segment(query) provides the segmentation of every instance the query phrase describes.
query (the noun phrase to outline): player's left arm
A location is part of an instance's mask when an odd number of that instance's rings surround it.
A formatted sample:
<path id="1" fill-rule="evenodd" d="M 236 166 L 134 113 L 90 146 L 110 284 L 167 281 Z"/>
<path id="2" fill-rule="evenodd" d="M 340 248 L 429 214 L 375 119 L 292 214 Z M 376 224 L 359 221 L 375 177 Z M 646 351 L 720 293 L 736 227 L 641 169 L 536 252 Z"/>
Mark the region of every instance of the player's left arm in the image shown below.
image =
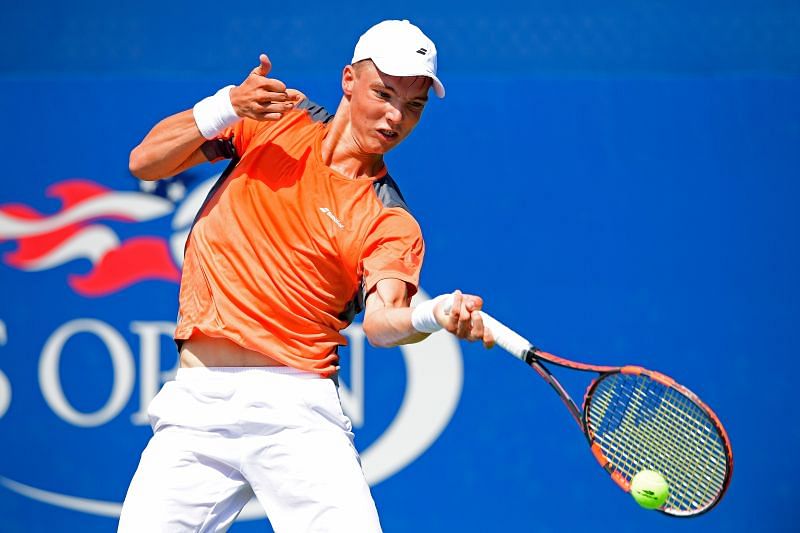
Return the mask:
<path id="1" fill-rule="evenodd" d="M 417 331 L 412 324 L 412 314 L 413 310 L 410 306 L 411 299 L 406 282 L 398 279 L 388 278 L 378 281 L 366 299 L 365 314 L 362 325 L 367 338 L 371 345 L 378 347 L 388 347 L 418 342 L 426 338 L 430 334 Z M 437 321 L 441 326 L 460 338 L 472 341 L 481 340 L 488 346 L 493 345 L 493 339 L 487 329 L 484 329 L 479 311 L 483 301 L 475 295 L 462 295 L 460 291 L 456 291 L 453 296 L 453 306 L 446 314 L 441 302 L 437 305 L 434 312 Z"/>

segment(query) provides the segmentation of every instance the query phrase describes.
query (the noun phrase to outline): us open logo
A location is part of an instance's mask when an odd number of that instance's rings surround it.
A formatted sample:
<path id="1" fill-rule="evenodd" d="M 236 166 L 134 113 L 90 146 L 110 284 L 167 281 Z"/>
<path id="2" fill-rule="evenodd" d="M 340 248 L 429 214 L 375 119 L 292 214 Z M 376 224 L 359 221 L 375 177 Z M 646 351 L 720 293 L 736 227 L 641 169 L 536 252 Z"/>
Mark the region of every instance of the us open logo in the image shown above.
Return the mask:
<path id="1" fill-rule="evenodd" d="M 63 287 L 79 300 L 97 302 L 98 315 L 76 314 L 66 305 L 58 313 L 58 324 L 44 335 L 32 335 L 11 316 L 0 316 L 0 424 L 29 407 L 15 398 L 35 398 L 46 407 L 42 417 L 53 416 L 79 433 L 85 447 L 101 447 L 97 437 L 108 427 L 123 427 L 141 451 L 149 435 L 146 408 L 166 380 L 173 378 L 178 357 L 168 351 L 174 323 L 147 316 L 147 304 L 128 309 L 100 304 L 120 293 L 134 294 L 152 280 L 177 286 L 185 241 L 192 221 L 217 176 L 189 188 L 180 180 L 168 182 L 162 191 L 117 191 L 90 180 L 65 180 L 50 186 L 45 193 L 61 205 L 55 212 L 44 213 L 33 206 L 41 204 L 42 198 L 25 198 L 23 203 L 0 204 L 0 243 L 4 243 L 1 271 L 24 277 L 26 283 L 36 287 L 38 277 Z M 364 406 L 371 405 L 369 388 L 380 389 L 381 383 L 366 383 L 366 366 L 380 365 L 389 351 L 368 348 L 360 323 L 354 323 L 343 332 L 348 339 L 349 355 L 345 373 L 339 377 L 342 406 L 358 434 L 358 428 L 379 430 L 378 436 L 360 451 L 363 469 L 370 486 L 383 482 L 413 462 L 431 446 L 449 423 L 460 401 L 463 379 L 463 360 L 457 339 L 444 332 L 433 334 L 425 342 L 398 348 L 405 374 L 405 387 L 398 405 L 378 405 L 389 423 L 372 429 Z M 86 472 L 87 477 L 97 481 L 92 496 L 75 491 L 73 478 L 56 476 L 37 483 L 24 478 L 24 468 L 13 475 L 0 471 L 0 485 L 18 494 L 49 505 L 100 516 L 118 517 L 122 502 L 96 496 L 97 490 L 123 494 L 129 480 L 128 473 L 112 476 L 107 472 Z M 76 384 L 64 375 L 64 358 L 73 358 L 78 338 L 91 340 L 91 358 L 104 360 L 103 383 L 89 382 L 76 385 L 107 391 L 99 407 L 88 408 L 73 401 L 71 394 Z M 2 369 L 12 360 L 23 356 L 36 365 L 36 382 L 13 382 Z M 255 499 L 242 510 L 239 520 L 257 519 L 266 516 Z M 71 461 L 70 449 L 55 446 L 50 453 L 63 455 L 56 460 Z M 403 373 L 397 373 L 382 379 L 403 380 Z M 413 303 L 428 299 L 421 290 Z M 175 289 L 163 298 L 175 298 Z"/>

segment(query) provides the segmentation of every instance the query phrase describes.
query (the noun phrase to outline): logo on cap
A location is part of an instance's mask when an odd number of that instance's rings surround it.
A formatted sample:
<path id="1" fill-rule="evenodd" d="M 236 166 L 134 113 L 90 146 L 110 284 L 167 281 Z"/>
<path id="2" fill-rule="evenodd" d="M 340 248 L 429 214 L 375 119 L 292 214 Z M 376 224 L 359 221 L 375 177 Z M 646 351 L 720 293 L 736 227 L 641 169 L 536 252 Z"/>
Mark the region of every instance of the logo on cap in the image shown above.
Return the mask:
<path id="1" fill-rule="evenodd" d="M 424 48 L 420 48 L 415 52 L 422 55 L 426 55 L 428 51 Z"/>

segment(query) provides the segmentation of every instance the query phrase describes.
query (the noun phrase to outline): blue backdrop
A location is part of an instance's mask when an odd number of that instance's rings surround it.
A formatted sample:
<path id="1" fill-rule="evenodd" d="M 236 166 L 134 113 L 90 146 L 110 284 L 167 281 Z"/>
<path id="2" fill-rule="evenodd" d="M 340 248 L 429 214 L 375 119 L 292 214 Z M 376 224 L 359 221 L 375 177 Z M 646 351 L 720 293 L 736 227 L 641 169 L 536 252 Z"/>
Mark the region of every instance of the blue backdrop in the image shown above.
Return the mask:
<path id="1" fill-rule="evenodd" d="M 416 132 L 387 160 L 424 232 L 428 248 L 421 288 L 430 295 L 458 288 L 484 296 L 488 310 L 554 353 L 602 364 L 635 363 L 671 374 L 712 405 L 729 430 L 736 463 L 729 493 L 715 510 L 694 520 L 677 520 L 639 509 L 599 468 L 560 402 L 537 376 L 505 353 L 436 336 L 414 349 L 377 350 L 365 345 L 357 323 L 349 332 L 342 376 L 344 405 L 357 427 L 356 440 L 386 531 L 571 531 L 591 527 L 603 531 L 794 531 L 799 517 L 794 502 L 800 435 L 791 413 L 798 352 L 800 136 L 800 7 L 796 2 L 620 2 L 536 1 L 531 6 L 502 1 L 478 9 L 450 1 L 393 7 L 337 7 L 313 0 L 297 6 L 260 3 L 144 2 L 113 9 L 94 1 L 4 6 L 0 24 L 0 144 L 5 150 L 0 216 L 0 531 L 112 531 L 127 485 L 149 435 L 143 409 L 176 365 L 170 335 L 176 311 L 178 250 L 187 217 L 220 165 L 197 168 L 152 190 L 141 186 L 127 171 L 128 152 L 160 118 L 189 107 L 224 84 L 240 82 L 265 50 L 275 64 L 273 74 L 334 111 L 340 97 L 339 75 L 360 32 L 382 18 L 410 18 L 437 42 L 447 99 L 431 101 Z M 250 505 L 232 531 L 265 531 L 266 520 Z M 564 377 L 576 397 L 586 384 L 584 376 Z"/>

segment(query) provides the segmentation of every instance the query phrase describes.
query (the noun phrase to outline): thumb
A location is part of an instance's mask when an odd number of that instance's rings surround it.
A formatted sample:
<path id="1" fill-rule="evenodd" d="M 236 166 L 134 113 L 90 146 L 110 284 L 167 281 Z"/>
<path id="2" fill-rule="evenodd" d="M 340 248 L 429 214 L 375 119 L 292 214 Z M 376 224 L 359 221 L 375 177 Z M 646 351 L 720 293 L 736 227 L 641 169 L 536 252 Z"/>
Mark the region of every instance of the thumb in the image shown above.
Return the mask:
<path id="1" fill-rule="evenodd" d="M 270 72 L 271 68 L 271 63 L 267 55 L 262 53 L 259 57 L 260 65 L 254 69 L 254 73 L 262 76 L 266 76 Z"/>

